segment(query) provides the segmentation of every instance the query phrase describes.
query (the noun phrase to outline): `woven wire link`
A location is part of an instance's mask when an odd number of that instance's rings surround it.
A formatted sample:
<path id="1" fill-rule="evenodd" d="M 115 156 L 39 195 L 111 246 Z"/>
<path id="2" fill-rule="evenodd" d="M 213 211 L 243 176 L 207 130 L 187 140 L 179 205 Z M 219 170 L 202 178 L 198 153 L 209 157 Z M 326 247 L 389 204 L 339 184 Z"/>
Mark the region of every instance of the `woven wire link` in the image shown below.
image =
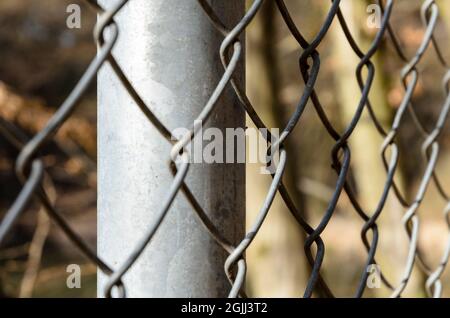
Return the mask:
<path id="1" fill-rule="evenodd" d="M 207 0 L 198 0 L 199 7 L 209 19 L 212 27 L 222 34 L 223 40 L 218 51 L 223 67 L 222 77 L 195 121 L 206 122 L 213 113 L 218 100 L 227 86 L 231 85 L 242 106 L 257 128 L 262 131 L 269 145 L 268 154 L 269 160 L 275 154 L 279 155 L 278 165 L 271 175 L 272 181 L 256 218 L 250 226 L 246 235 L 236 246 L 227 241 L 201 206 L 185 182 L 190 163 L 188 147 L 200 128 L 194 125 L 183 137 L 174 141 L 169 130 L 146 105 L 117 62 L 112 52 L 118 37 L 119 26 L 114 21 L 115 15 L 132 0 L 121 0 L 107 11 L 93 0 L 85 0 L 100 14 L 94 32 L 95 39 L 99 51 L 73 90 L 44 128 L 29 141 L 17 127 L 0 118 L 0 133 L 20 151 L 16 164 L 16 174 L 23 185 L 22 190 L 0 223 L 0 246 L 31 200 L 38 200 L 51 218 L 75 245 L 104 273 L 110 277 L 104 291 L 105 297 L 112 297 L 114 288 L 118 297 L 126 297 L 126 287 L 122 282 L 122 278 L 138 259 L 162 223 L 174 200 L 180 192 L 188 199 L 194 212 L 207 232 L 229 255 L 224 265 L 230 284 L 229 297 L 245 297 L 244 284 L 247 267 L 244 255 L 263 224 L 276 194 L 279 193 L 287 207 L 306 235 L 304 250 L 311 270 L 303 297 L 311 297 L 315 291 L 327 297 L 335 296 L 321 275 L 322 264 L 325 256 L 325 245 L 321 237 L 335 211 L 339 198 L 345 192 L 358 215 L 364 222 L 360 236 L 367 252 L 365 265 L 377 264 L 375 257 L 379 238 L 377 221 L 385 206 L 389 194 L 393 193 L 405 209 L 402 221 L 409 240 L 409 252 L 400 282 L 389 282 L 381 272 L 382 281 L 392 292 L 391 297 L 400 297 L 410 280 L 415 263 L 426 274 L 426 289 L 429 297 L 440 297 L 442 293 L 442 283 L 440 279 L 450 257 L 450 200 L 435 170 L 440 147 L 438 139 L 442 131 L 450 110 L 450 70 L 434 33 L 439 16 L 439 9 L 434 0 L 423 1 L 421 12 L 424 32 L 421 43 L 415 54 L 408 58 L 394 32 L 390 17 L 395 5 L 395 0 L 379 1 L 383 14 L 380 26 L 368 50 L 363 52 L 354 38 L 340 9 L 340 0 L 332 0 L 327 14 L 317 34 L 310 40 L 305 39 L 295 22 L 283 0 L 275 0 L 280 14 L 291 35 L 297 42 L 301 50 L 299 58 L 300 71 L 305 85 L 296 107 L 278 139 L 273 136 L 255 110 L 245 91 L 233 77 L 243 53 L 240 37 L 259 11 L 265 0 L 254 0 L 241 20 L 235 26 L 227 26 L 220 19 Z M 156 220 L 123 262 L 114 268 L 105 263 L 61 215 L 49 199 L 42 179 L 49 177 L 39 156 L 39 150 L 54 137 L 60 127 L 68 120 L 99 70 L 105 63 L 109 63 L 115 74 L 147 119 L 172 146 L 171 153 L 167 154 L 168 166 L 174 178 L 157 214 Z M 309 100 L 326 132 L 335 142 L 331 152 L 332 167 L 338 176 L 331 199 L 317 226 L 313 227 L 305 220 L 283 182 L 283 176 L 288 158 L 284 143 L 298 123 Z M 320 69 L 320 55 L 317 49 L 327 35 L 331 25 L 337 19 L 349 45 L 359 59 L 355 72 L 360 91 L 359 101 L 351 119 L 342 132 L 338 132 L 329 119 L 315 87 Z M 349 180 L 351 151 L 348 142 L 366 109 L 380 136 L 384 139 L 380 153 L 386 172 L 384 187 L 374 211 L 365 211 L 361 206 Z M 400 75 L 405 92 L 390 129 L 386 132 L 375 113 L 369 98 L 376 70 L 371 59 L 381 46 L 383 40 L 392 42 L 398 57 L 405 63 Z M 418 245 L 419 219 L 417 212 L 431 181 L 437 187 L 439 194 L 447 203 L 444 214 L 449 231 L 449 235 L 439 265 L 433 268 L 426 262 Z M 440 63 L 446 72 L 442 79 L 445 101 L 440 108 L 439 115 L 431 132 L 425 129 L 413 107 L 413 94 L 420 76 L 418 67 L 425 53 L 430 47 L 434 48 Z M 412 115 L 415 127 L 422 137 L 422 154 L 426 168 L 422 176 L 419 189 L 410 203 L 394 181 L 399 161 L 398 131 L 407 110 Z M 369 273 L 363 269 L 354 297 L 363 297 Z M 109 37 L 103 37 L 107 30 Z"/>

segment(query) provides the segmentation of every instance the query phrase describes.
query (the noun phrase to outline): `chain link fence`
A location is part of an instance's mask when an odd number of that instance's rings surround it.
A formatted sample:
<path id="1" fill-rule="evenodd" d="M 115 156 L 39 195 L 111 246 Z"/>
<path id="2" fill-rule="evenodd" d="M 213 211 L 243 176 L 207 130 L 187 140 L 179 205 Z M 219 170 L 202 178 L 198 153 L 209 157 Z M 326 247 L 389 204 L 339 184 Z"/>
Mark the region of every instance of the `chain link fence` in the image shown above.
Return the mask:
<path id="1" fill-rule="evenodd" d="M 390 289 L 392 297 L 401 297 L 410 280 L 414 266 L 422 271 L 426 278 L 426 290 L 429 297 L 440 297 L 442 293 L 441 277 L 446 267 L 450 252 L 450 236 L 441 239 L 447 241 L 438 266 L 430 266 L 424 257 L 427 251 L 421 250 L 418 239 L 420 224 L 417 212 L 431 182 L 436 186 L 440 195 L 447 204 L 444 213 L 445 222 L 450 228 L 450 198 L 435 169 L 440 149 L 439 137 L 447 119 L 450 107 L 450 70 L 442 52 L 443 46 L 434 36 L 439 16 L 439 6 L 432 0 L 423 1 L 421 12 L 424 32 L 419 48 L 413 55 L 407 54 L 396 36 L 391 17 L 396 0 L 379 1 L 382 15 L 380 25 L 368 51 L 363 51 L 354 38 L 340 7 L 341 0 L 331 0 L 327 15 L 319 31 L 309 41 L 305 38 L 282 0 L 276 0 L 277 8 L 290 32 L 301 50 L 299 61 L 301 77 L 305 85 L 296 107 L 279 137 L 272 136 L 267 128 L 265 136 L 269 145 L 268 156 L 279 155 L 279 163 L 271 175 L 272 181 L 257 217 L 248 227 L 247 233 L 237 245 L 230 244 L 203 209 L 185 181 L 190 166 L 188 146 L 198 132 L 195 126 L 178 141 L 174 141 L 170 131 L 149 108 L 132 85 L 112 53 L 121 27 L 113 20 L 125 5 L 132 5 L 133 0 L 120 0 L 107 11 L 94 1 L 88 0 L 99 16 L 94 32 L 98 53 L 76 86 L 45 127 L 30 140 L 14 125 L 0 117 L 0 133 L 21 152 L 16 161 L 16 173 L 23 186 L 14 203 L 4 215 L 0 225 L 0 245 L 10 231 L 14 231 L 14 224 L 32 200 L 38 200 L 53 221 L 82 252 L 109 278 L 103 294 L 111 298 L 114 289 L 119 297 L 125 297 L 127 288 L 123 281 L 124 276 L 136 262 L 163 222 L 176 196 L 185 195 L 205 230 L 229 255 L 224 265 L 230 284 L 229 297 L 245 297 L 244 284 L 246 273 L 245 253 L 263 224 L 277 192 L 306 235 L 304 252 L 311 269 L 303 297 L 312 297 L 314 292 L 327 297 L 340 296 L 334 294 L 321 273 L 325 252 L 325 244 L 321 237 L 336 209 L 339 198 L 346 194 L 364 224 L 361 230 L 361 238 L 367 252 L 365 268 L 375 263 L 379 237 L 377 221 L 384 210 L 387 197 L 394 194 L 405 210 L 402 221 L 409 240 L 408 256 L 402 270 L 403 274 L 400 281 L 390 281 L 381 273 L 382 282 Z M 101 68 L 107 62 L 138 107 L 165 140 L 172 145 L 170 169 L 173 175 L 173 180 L 165 198 L 159 203 L 158 219 L 146 230 L 146 234 L 123 262 L 113 266 L 100 258 L 55 207 L 46 187 L 50 178 L 40 157 L 40 151 L 55 135 L 61 127 L 72 115 L 81 99 Z M 312 226 L 297 207 L 282 179 L 289 153 L 284 145 L 301 118 L 308 102 L 312 103 L 324 129 L 335 142 L 330 156 L 337 179 L 332 197 L 317 226 Z M 348 44 L 360 60 L 355 73 L 360 88 L 359 102 L 344 130 L 340 131 L 331 123 L 315 87 L 320 69 L 321 58 L 318 48 L 335 20 L 339 22 Z M 234 78 L 238 63 L 243 57 L 242 35 L 259 11 L 264 0 L 253 1 L 240 21 L 235 26 L 225 25 L 206 0 L 198 0 L 199 7 L 209 19 L 211 27 L 222 34 L 223 41 L 217 51 L 223 65 L 222 77 L 197 119 L 206 122 L 214 113 L 217 102 L 227 86 L 231 85 L 247 115 L 260 130 L 267 127 L 253 107 L 244 90 Z M 362 208 L 349 177 L 351 169 L 351 149 L 348 142 L 359 123 L 364 110 L 368 112 L 370 119 L 384 140 L 380 152 L 386 173 L 383 192 L 374 211 L 367 211 Z M 384 42 L 392 42 L 398 56 L 405 64 L 400 74 L 405 90 L 391 127 L 386 130 L 381 123 L 369 98 L 376 70 L 371 60 Z M 406 113 L 410 114 L 422 139 L 422 153 L 426 167 L 413 200 L 409 200 L 395 181 L 399 160 L 398 132 Z M 414 109 L 413 93 L 421 76 L 420 65 L 424 53 L 433 49 L 445 73 L 441 80 L 444 99 L 433 128 L 426 129 Z M 369 272 L 362 269 L 355 297 L 363 297 L 366 288 Z"/>

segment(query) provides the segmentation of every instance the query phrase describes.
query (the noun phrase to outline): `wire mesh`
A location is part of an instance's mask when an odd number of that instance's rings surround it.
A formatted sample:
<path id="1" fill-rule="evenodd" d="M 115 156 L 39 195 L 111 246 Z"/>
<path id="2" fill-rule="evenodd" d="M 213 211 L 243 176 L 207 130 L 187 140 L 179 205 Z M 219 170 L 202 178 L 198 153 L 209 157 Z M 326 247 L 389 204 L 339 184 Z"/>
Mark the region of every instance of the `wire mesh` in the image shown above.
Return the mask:
<path id="1" fill-rule="evenodd" d="M 38 200 L 49 216 L 67 236 L 109 279 L 104 292 L 107 297 L 112 297 L 112 290 L 116 288 L 120 297 L 126 297 L 126 288 L 122 279 L 152 240 L 176 196 L 181 192 L 185 195 L 207 232 L 229 255 L 225 263 L 225 272 L 230 282 L 229 297 L 245 297 L 244 284 L 246 273 L 246 261 L 244 255 L 263 224 L 276 194 L 279 193 L 290 212 L 306 234 L 304 249 L 311 270 L 303 297 L 312 297 L 315 290 L 328 297 L 335 296 L 321 274 L 325 251 L 325 245 L 321 235 L 335 212 L 339 198 L 345 193 L 364 224 L 361 230 L 361 239 L 367 251 L 365 265 L 377 264 L 376 257 L 379 235 L 377 221 L 384 208 L 389 194 L 393 193 L 406 211 L 402 221 L 409 240 L 408 256 L 403 268 L 403 276 L 399 282 L 389 282 L 382 273 L 382 281 L 391 291 L 391 297 L 400 297 L 409 283 L 415 265 L 426 275 L 426 289 L 429 297 L 440 297 L 442 293 L 441 276 L 448 262 L 450 251 L 450 235 L 438 266 L 433 268 L 428 264 L 418 243 L 420 223 L 417 213 L 430 183 L 434 183 L 440 195 L 448 203 L 443 214 L 450 231 L 450 199 L 435 170 L 440 148 L 438 138 L 442 131 L 450 109 L 450 70 L 434 32 L 439 18 L 439 9 L 434 0 L 423 1 L 421 11 L 424 33 L 419 47 L 415 53 L 408 57 L 395 34 L 391 19 L 391 14 L 395 5 L 393 0 L 379 1 L 382 11 L 381 24 L 368 50 L 363 52 L 354 38 L 340 7 L 341 0 L 333 0 L 320 29 L 310 41 L 306 40 L 297 26 L 283 0 L 276 0 L 278 10 L 284 22 L 301 49 L 299 63 L 302 79 L 305 85 L 296 107 L 278 139 L 266 129 L 264 137 L 270 145 L 268 152 L 269 159 L 276 153 L 281 157 L 275 170 L 272 174 L 272 181 L 256 219 L 249 227 L 247 234 L 236 246 L 227 241 L 194 196 L 185 182 L 189 167 L 188 146 L 198 132 L 198 127 L 194 126 L 179 141 L 174 141 L 169 130 L 146 105 L 116 61 L 112 52 L 118 37 L 119 27 L 114 20 L 115 15 L 132 0 L 121 0 L 108 10 L 89 0 L 99 15 L 94 32 L 98 53 L 78 83 L 44 128 L 29 141 L 19 129 L 0 117 L 0 133 L 15 147 L 21 151 L 16 162 L 16 173 L 23 186 L 20 193 L 1 221 L 0 228 L 0 245 L 8 233 L 14 230 L 14 224 L 32 200 Z M 65 219 L 50 200 L 44 185 L 44 178 L 50 178 L 39 155 L 40 149 L 52 139 L 60 128 L 71 116 L 99 70 L 105 63 L 109 63 L 117 77 L 149 121 L 172 146 L 170 168 L 174 178 L 158 213 L 158 219 L 123 263 L 114 268 L 98 257 L 96 253 Z M 335 142 L 331 154 L 332 168 L 338 176 L 331 199 L 317 226 L 310 225 L 296 206 L 283 180 L 287 159 L 287 151 L 284 144 L 300 120 L 308 102 L 311 102 L 326 132 Z M 321 59 L 318 49 L 334 20 L 338 20 L 349 46 L 360 59 L 356 69 L 356 76 L 360 91 L 359 101 L 351 119 L 341 133 L 335 128 L 327 116 L 315 87 L 319 72 Z M 384 139 L 380 153 L 386 172 L 383 192 L 374 211 L 364 211 L 352 186 L 349 181 L 351 150 L 348 142 L 360 122 L 363 111 L 367 111 L 380 136 Z M 243 88 L 233 78 L 239 61 L 244 57 L 241 36 L 253 19 L 258 13 L 264 0 L 254 0 L 240 21 L 234 26 L 225 26 L 207 0 L 198 0 L 199 7 L 209 19 L 212 27 L 224 35 L 219 51 L 224 70 L 219 84 L 196 119 L 206 123 L 225 88 L 231 84 L 242 106 L 257 128 L 268 128 L 253 107 Z M 374 110 L 369 98 L 375 74 L 375 67 L 371 59 L 381 46 L 384 41 L 389 41 L 394 45 L 397 55 L 405 63 L 400 75 L 405 89 L 403 97 L 390 129 L 385 130 Z M 415 127 L 422 137 L 422 154 L 426 167 L 418 189 L 413 200 L 408 200 L 394 180 L 398 167 L 399 159 L 398 132 L 407 110 L 414 120 Z M 426 51 L 435 49 L 439 61 L 446 72 L 442 79 L 444 100 L 433 128 L 429 132 L 424 126 L 414 108 L 413 94 L 420 76 L 419 66 Z M 354 297 L 363 297 L 369 273 L 363 269 Z M 107 29 L 108 37 L 103 36 Z"/>

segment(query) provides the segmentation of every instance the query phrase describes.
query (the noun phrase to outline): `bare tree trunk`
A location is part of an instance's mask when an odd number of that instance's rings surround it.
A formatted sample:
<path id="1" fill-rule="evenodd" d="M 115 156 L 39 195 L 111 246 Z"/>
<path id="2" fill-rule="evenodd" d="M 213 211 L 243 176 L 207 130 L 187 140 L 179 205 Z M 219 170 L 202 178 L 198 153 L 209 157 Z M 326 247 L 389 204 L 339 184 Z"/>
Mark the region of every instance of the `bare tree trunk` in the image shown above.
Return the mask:
<path id="1" fill-rule="evenodd" d="M 43 207 L 41 207 L 38 212 L 36 228 L 28 252 L 28 258 L 24 274 L 21 282 L 19 294 L 19 298 L 31 298 L 33 294 L 40 269 L 44 247 L 46 241 L 51 229 L 51 222 Z M 47 191 L 48 191 L 51 202 L 54 203 L 56 199 L 56 191 L 52 181 L 49 179 L 45 180 Z"/>
<path id="2" fill-rule="evenodd" d="M 352 153 L 352 170 L 357 186 L 358 199 L 362 207 L 370 216 L 374 213 L 386 181 L 386 174 L 380 154 L 381 145 L 384 138 L 378 133 L 366 109 L 349 141 Z M 403 210 L 391 191 L 383 211 L 378 220 L 380 237 L 376 257 L 381 269 L 391 283 L 395 285 L 399 283 L 406 262 L 408 241 L 402 222 Z M 348 124 L 353 116 L 361 96 L 355 72 L 359 60 L 352 50 L 341 29 L 336 26 L 333 36 L 334 43 L 333 58 L 336 62 L 336 68 L 335 72 L 338 94 L 338 100 L 344 123 Z M 389 128 L 393 115 L 393 110 L 387 103 L 387 88 L 388 76 L 383 70 L 383 48 L 372 59 L 376 72 L 370 95 L 371 102 L 378 119 L 385 128 Z M 372 34 L 369 39 L 367 30 L 362 29 L 366 26 L 366 3 L 362 1 L 342 1 L 341 8 L 350 29 L 357 43 L 366 50 L 373 39 L 373 33 L 379 30 L 369 30 Z M 421 279 L 414 275 L 404 296 L 416 296 L 422 293 Z M 402 189 L 403 178 L 401 168 L 397 167 L 396 180 Z M 386 288 L 372 290 L 376 296 L 385 296 L 389 294 Z M 367 77 L 367 72 L 363 73 L 363 77 Z M 362 17 L 361 21 L 357 18 Z"/>
<path id="3" fill-rule="evenodd" d="M 448 31 L 447 33 L 450 37 L 450 1 L 446 0 L 441 0 L 441 1 L 439 4 L 438 2 L 441 15 L 441 19 L 443 20 L 446 25 Z"/>
<path id="4" fill-rule="evenodd" d="M 303 233 L 281 199 L 277 196 L 265 223 L 247 253 L 249 266 L 248 281 L 248 289 L 253 297 L 296 297 L 302 295 L 305 287 L 307 268 L 303 251 Z M 274 47 L 275 33 L 275 1 L 266 1 L 259 14 L 247 30 L 247 92 L 256 109 L 268 126 L 282 129 L 282 115 L 279 96 L 278 73 Z M 260 165 L 247 164 L 247 224 L 252 223 L 267 193 L 271 180 L 270 176 L 259 174 Z M 289 149 L 288 167 L 284 177 L 284 181 L 295 199 L 298 207 L 304 198 L 294 186 L 295 172 L 291 167 L 297 163 L 295 152 Z M 254 127 L 249 121 L 248 126 Z"/>

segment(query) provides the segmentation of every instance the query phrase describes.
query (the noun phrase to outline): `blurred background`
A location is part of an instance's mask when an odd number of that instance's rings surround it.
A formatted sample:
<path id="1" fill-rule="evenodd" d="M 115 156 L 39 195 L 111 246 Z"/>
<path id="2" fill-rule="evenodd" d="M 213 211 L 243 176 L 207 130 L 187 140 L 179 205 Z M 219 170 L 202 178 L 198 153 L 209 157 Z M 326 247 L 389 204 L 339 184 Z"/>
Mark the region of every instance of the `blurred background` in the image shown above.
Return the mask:
<path id="1" fill-rule="evenodd" d="M 96 19 L 95 13 L 83 1 L 67 0 L 1 0 L 0 8 L 0 118 L 22 129 L 29 138 L 41 129 L 74 86 L 96 53 L 92 32 Z M 0 297 L 96 297 L 96 270 L 49 220 L 38 205 L 34 205 L 22 216 L 0 251 Z M 96 243 L 96 87 L 94 83 L 74 115 L 41 154 L 52 182 L 47 185 L 58 209 L 93 247 Z M 267 1 L 247 31 L 247 92 L 257 111 L 268 127 L 283 128 L 303 92 L 304 87 L 298 65 L 298 59 L 302 51 L 284 24 L 273 1 Z M 247 285 L 249 295 L 259 297 L 298 297 L 303 294 L 309 270 L 303 251 L 304 233 L 289 213 L 281 199 L 277 197 L 265 223 L 247 253 L 249 267 Z M 287 144 L 289 159 L 285 181 L 308 222 L 315 228 L 323 215 L 335 187 L 337 176 L 331 168 L 331 150 L 335 142 L 326 132 L 310 103 Z M 322 104 L 333 125 L 342 131 L 349 122 L 360 98 L 355 72 L 359 60 L 351 49 L 338 23 L 334 21 L 328 34 L 318 48 L 321 55 L 321 68 L 316 88 Z M 344 193 L 340 198 L 336 212 L 322 235 L 326 248 L 323 275 L 337 296 L 353 296 L 367 256 L 360 235 L 363 223 Z M 374 211 L 382 192 L 386 176 L 380 152 L 382 140 L 366 111 L 350 140 L 352 158 L 350 178 L 356 189 L 359 202 L 366 211 Z M 370 97 L 377 116 L 385 128 L 390 127 L 394 115 L 404 95 L 400 74 L 404 62 L 397 56 L 390 41 L 385 41 L 372 60 L 377 71 Z M 389 281 L 398 283 L 406 262 L 408 239 L 401 220 L 405 211 L 392 193 L 379 220 L 380 240 L 376 258 Z M 439 63 L 434 50 L 428 49 L 419 67 L 421 74 L 413 98 L 415 111 L 423 124 L 429 129 L 434 126 L 445 98 L 441 83 L 445 70 Z M 447 241 L 448 229 L 442 213 L 446 204 L 432 182 L 418 212 L 421 221 L 419 243 L 429 263 L 437 267 Z M 399 132 L 400 162 L 395 180 L 409 199 L 414 197 L 425 169 L 425 162 L 420 152 L 423 140 L 410 115 L 406 115 Z M 394 7 L 392 24 L 408 56 L 412 57 L 422 41 L 424 30 L 420 17 L 421 0 L 399 0 Z M 19 150 L 0 134 L 0 219 L 13 202 L 21 187 L 14 173 L 14 163 Z M 317 33 L 330 6 L 330 0 L 285 0 L 286 4 L 303 35 L 310 41 Z M 378 30 L 367 26 L 369 0 L 342 0 L 341 8 L 360 47 L 366 51 Z M 249 225 L 263 201 L 271 180 L 270 176 L 258 174 L 260 165 L 247 165 L 247 215 Z M 450 127 L 448 121 L 439 140 L 441 147 L 436 171 L 446 190 L 450 191 Z M 442 15 L 434 35 L 450 61 L 450 1 L 437 1 Z M 66 288 L 66 266 L 73 263 L 82 265 L 82 289 Z M 81 29 L 67 29 L 66 24 L 66 7 L 73 2 L 81 6 L 82 24 Z M 404 296 L 423 297 L 425 277 L 416 268 Z M 389 295 L 387 288 L 367 289 L 365 296 L 376 297 Z M 444 296 L 450 297 L 450 274 L 448 269 L 443 276 Z"/>

